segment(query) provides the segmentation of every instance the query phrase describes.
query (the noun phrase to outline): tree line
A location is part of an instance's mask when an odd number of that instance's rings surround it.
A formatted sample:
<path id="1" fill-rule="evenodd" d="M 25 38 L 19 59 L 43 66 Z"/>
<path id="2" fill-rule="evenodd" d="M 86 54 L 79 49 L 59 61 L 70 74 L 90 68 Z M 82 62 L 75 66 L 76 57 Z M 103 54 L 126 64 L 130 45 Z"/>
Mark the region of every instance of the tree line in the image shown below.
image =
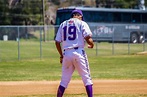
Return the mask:
<path id="1" fill-rule="evenodd" d="M 60 8 L 63 3 L 68 2 L 70 7 L 72 5 L 76 5 L 85 4 L 86 6 L 86 1 L 89 1 L 87 0 L 4 0 L 0 0 L 0 25 L 42 25 L 44 24 L 44 20 L 42 19 L 46 18 L 43 16 L 43 1 L 44 1 L 45 6 L 45 10 L 47 10 L 47 3 L 50 2 L 54 4 Z M 94 4 L 89 6 L 103 7 L 107 7 L 124 8 L 137 8 L 139 0 L 89 0 L 90 1 L 95 3 Z M 147 5 L 147 2 L 145 2 L 145 5 Z M 14 1 L 12 2 L 10 4 L 10 1 Z"/>
<path id="2" fill-rule="evenodd" d="M 12 0 L 0 0 L 0 25 L 38 25 L 43 24 L 42 17 L 43 17 L 42 14 L 42 0 L 15 0 L 11 2 L 10 1 Z"/>
<path id="3" fill-rule="evenodd" d="M 113 7 L 118 8 L 138 8 L 138 7 L 141 2 L 141 1 L 145 1 L 147 0 L 95 0 L 96 4 L 96 7 L 100 7 L 101 6 L 111 8 Z M 147 2 L 145 2 L 145 5 L 147 5 Z"/>

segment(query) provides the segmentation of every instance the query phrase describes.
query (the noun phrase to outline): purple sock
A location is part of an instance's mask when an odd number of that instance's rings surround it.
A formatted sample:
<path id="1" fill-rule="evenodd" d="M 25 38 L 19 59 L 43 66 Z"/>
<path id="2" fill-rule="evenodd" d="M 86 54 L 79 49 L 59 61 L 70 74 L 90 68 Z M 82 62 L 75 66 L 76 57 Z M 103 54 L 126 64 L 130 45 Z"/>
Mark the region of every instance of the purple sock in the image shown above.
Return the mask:
<path id="1" fill-rule="evenodd" d="M 92 85 L 87 85 L 86 88 L 86 90 L 88 97 L 93 97 L 93 92 Z"/>
<path id="2" fill-rule="evenodd" d="M 64 87 L 60 85 L 57 92 L 57 97 L 62 97 L 64 93 L 65 89 Z"/>

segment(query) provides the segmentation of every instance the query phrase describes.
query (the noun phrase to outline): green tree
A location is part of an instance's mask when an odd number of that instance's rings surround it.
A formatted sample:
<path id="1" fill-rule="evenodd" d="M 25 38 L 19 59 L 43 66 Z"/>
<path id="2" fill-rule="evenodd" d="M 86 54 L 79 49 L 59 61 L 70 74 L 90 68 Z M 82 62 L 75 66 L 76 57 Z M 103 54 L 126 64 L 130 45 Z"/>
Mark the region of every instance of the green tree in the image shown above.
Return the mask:
<path id="1" fill-rule="evenodd" d="M 42 25 L 43 23 L 43 0 L 13 0 L 17 2 L 12 2 L 12 4 L 11 6 L 9 0 L 0 0 L 0 25 Z M 45 6 L 48 0 L 44 0 L 45 2 L 45 4 L 44 2 Z"/>
<path id="2" fill-rule="evenodd" d="M 42 8 L 42 0 L 22 0 L 21 2 L 11 9 L 11 11 L 12 9 L 11 14 L 13 14 L 13 19 L 12 24 L 15 25 L 35 25 L 42 24 L 42 16 L 43 18 L 42 11 L 43 11 Z"/>
<path id="3" fill-rule="evenodd" d="M 8 0 L 0 0 L 0 25 L 7 25 L 11 23 L 11 17 L 9 15 L 9 5 Z"/>
<path id="4" fill-rule="evenodd" d="M 139 6 L 137 5 L 138 1 L 139 0 L 115 0 L 116 4 L 117 7 L 124 8 L 134 8 L 135 6 Z"/>
<path id="5" fill-rule="evenodd" d="M 60 5 L 60 0 L 47 0 L 50 2 L 54 3 L 56 5 Z"/>
<path id="6" fill-rule="evenodd" d="M 99 7 L 101 5 L 103 7 L 110 7 L 123 8 L 134 8 L 138 6 L 138 1 L 140 0 L 95 0 L 96 4 L 96 7 Z M 147 7 L 147 0 L 145 0 L 145 4 Z"/>

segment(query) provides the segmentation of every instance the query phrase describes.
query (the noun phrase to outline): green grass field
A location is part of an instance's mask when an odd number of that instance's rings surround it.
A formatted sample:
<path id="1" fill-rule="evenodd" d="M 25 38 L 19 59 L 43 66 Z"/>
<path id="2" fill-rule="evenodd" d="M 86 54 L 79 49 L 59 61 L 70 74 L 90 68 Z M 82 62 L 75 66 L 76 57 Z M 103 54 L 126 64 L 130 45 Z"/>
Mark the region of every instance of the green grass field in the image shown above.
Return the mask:
<path id="1" fill-rule="evenodd" d="M 40 59 L 49 58 L 47 59 L 54 57 L 58 57 L 58 54 L 55 47 L 53 39 L 52 41 L 42 42 L 38 41 L 40 40 L 33 41 L 35 40 L 20 40 L 20 42 L 19 43 L 16 41 L 0 41 L 0 62 L 3 61 L 15 61 L 19 59 L 19 60 L 32 59 Z M 114 43 L 116 44 L 108 43 L 95 43 L 95 45 L 94 49 L 90 49 L 86 48 L 86 53 L 87 51 L 88 56 L 92 57 L 95 56 L 104 56 L 121 55 L 134 55 L 139 52 L 146 51 L 147 51 L 147 43 L 143 44 L 129 44 L 129 45 L 126 43 Z M 17 45 L 19 44 L 19 46 Z"/>
<path id="2" fill-rule="evenodd" d="M 29 41 L 21 41 L 20 44 L 20 60 L 18 60 L 17 46 L 17 42 L 12 41 L 4 42 L 0 41 L 0 81 L 32 81 L 53 80 L 60 80 L 61 74 L 61 65 L 59 62 L 59 56 L 57 52 L 55 47 L 54 42 L 43 42 L 42 45 L 42 55 L 40 59 L 40 48 L 39 50 L 40 45 L 39 42 Z M 86 52 L 87 52 L 90 64 L 91 71 L 91 75 L 93 79 L 147 79 L 147 55 L 136 55 L 137 52 L 142 51 L 143 46 L 139 44 L 134 45 L 134 43 L 131 47 L 131 51 L 129 55 L 128 55 L 127 51 L 123 52 L 122 49 L 128 49 L 122 44 L 116 44 L 114 45 L 118 48 L 115 48 L 115 53 L 116 54 L 112 55 L 111 44 L 106 43 L 100 44 L 99 45 L 98 56 L 96 56 L 96 48 L 92 49 L 87 49 L 86 47 Z M 95 95 L 95 97 L 143 97 L 147 96 L 142 94 L 143 95 L 138 94 L 128 95 L 124 94 L 124 95 L 109 94 L 107 95 Z M 17 96 L 20 97 L 55 97 L 55 95 L 32 95 L 30 96 Z M 66 95 L 63 97 L 85 97 L 85 94 L 80 94 L 78 95 Z M 81 79 L 76 71 L 73 75 L 72 79 Z"/>
<path id="3" fill-rule="evenodd" d="M 1 60 L 0 65 L 0 80 L 3 81 L 9 81 L 14 80 L 12 81 L 23 80 L 59 80 L 61 75 L 61 64 L 59 64 L 59 56 L 57 52 L 53 41 L 51 42 L 42 42 L 42 55 L 40 58 L 40 46 L 39 42 L 31 41 L 20 41 L 20 59 L 18 62 L 17 55 L 18 55 L 17 50 L 17 42 L 12 41 L 2 42 L 1 40 L 0 57 Z M 91 69 L 91 72 L 93 79 L 146 79 L 147 77 L 147 69 L 146 71 L 147 66 L 146 55 L 134 55 L 135 50 L 136 52 L 141 50 L 142 48 L 141 44 L 133 44 L 134 48 L 134 49 L 130 51 L 134 52 L 128 55 L 126 52 L 126 54 L 122 54 L 123 50 L 121 50 L 125 48 L 126 44 L 115 44 L 116 48 L 115 52 L 119 52 L 121 54 L 113 54 L 115 55 L 110 54 L 106 55 L 105 53 L 109 53 L 112 52 L 111 48 L 111 44 L 105 43 L 98 44 L 99 46 L 98 53 L 103 53 L 103 55 L 100 55 L 96 56 L 96 47 L 93 49 L 87 49 L 86 47 L 86 51 L 88 55 Z M 74 79 L 79 79 L 77 72 L 75 72 L 73 78 Z"/>
<path id="4" fill-rule="evenodd" d="M 143 55 L 121 55 L 119 56 L 100 56 L 98 57 L 94 56 L 89 57 L 90 66 L 91 70 L 91 74 L 93 79 L 146 79 L 147 77 L 147 62 L 146 60 L 147 56 Z M 61 64 L 59 64 L 59 58 L 57 57 L 53 57 L 51 58 L 45 59 L 39 60 L 41 59 L 36 59 L 26 60 L 16 61 L 0 62 L 0 81 L 15 81 L 34 80 L 59 80 L 61 76 Z M 73 76 L 73 79 L 80 79 L 80 78 L 77 72 L 75 72 Z"/>

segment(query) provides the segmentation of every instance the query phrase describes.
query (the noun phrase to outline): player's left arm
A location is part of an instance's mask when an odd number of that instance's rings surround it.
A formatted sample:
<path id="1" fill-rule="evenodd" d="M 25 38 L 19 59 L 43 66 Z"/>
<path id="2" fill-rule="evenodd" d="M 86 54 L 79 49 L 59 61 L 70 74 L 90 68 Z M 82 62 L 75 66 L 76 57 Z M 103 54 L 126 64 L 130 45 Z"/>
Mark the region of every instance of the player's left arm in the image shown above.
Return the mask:
<path id="1" fill-rule="evenodd" d="M 91 35 L 90 37 L 89 35 L 85 37 L 85 39 L 88 44 L 88 48 L 93 48 L 94 47 L 94 43 L 92 37 L 91 39 Z"/>
<path id="2" fill-rule="evenodd" d="M 85 22 L 83 22 L 83 26 L 82 27 L 83 31 L 83 35 L 85 39 L 88 44 L 88 48 L 93 48 L 94 47 L 94 43 L 92 37 L 92 33 L 87 23 Z"/>
<path id="3" fill-rule="evenodd" d="M 62 49 L 60 43 L 61 42 L 55 41 L 56 48 L 58 52 L 60 55 L 60 63 L 62 63 L 63 56 Z"/>

